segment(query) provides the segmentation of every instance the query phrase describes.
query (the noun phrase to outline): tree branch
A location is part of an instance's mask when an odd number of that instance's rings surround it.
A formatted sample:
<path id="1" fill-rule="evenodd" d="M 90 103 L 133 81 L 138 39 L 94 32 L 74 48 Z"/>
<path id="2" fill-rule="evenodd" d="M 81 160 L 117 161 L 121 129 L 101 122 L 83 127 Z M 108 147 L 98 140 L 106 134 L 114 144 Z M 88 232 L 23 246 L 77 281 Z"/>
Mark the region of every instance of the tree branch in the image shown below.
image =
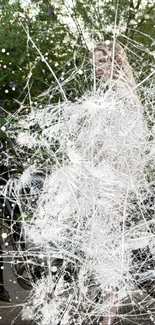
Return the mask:
<path id="1" fill-rule="evenodd" d="M 135 8 L 134 7 L 133 0 L 130 0 L 129 15 L 127 22 L 127 25 L 125 33 L 126 36 L 128 32 L 128 28 L 130 24 L 131 19 L 135 18 L 134 17 L 133 10 L 131 10 Z"/>
<path id="2" fill-rule="evenodd" d="M 135 8 L 135 9 L 139 9 L 140 3 L 141 5 L 142 0 L 138 0 L 137 4 Z"/>
<path id="3" fill-rule="evenodd" d="M 155 9 L 155 4 L 146 12 L 145 12 L 141 20 L 136 27 L 136 30 L 133 30 L 131 36 L 132 38 L 133 36 L 136 31 L 141 25 L 145 19 L 145 15 L 150 14 L 150 13 L 153 9 L 154 7 Z"/>

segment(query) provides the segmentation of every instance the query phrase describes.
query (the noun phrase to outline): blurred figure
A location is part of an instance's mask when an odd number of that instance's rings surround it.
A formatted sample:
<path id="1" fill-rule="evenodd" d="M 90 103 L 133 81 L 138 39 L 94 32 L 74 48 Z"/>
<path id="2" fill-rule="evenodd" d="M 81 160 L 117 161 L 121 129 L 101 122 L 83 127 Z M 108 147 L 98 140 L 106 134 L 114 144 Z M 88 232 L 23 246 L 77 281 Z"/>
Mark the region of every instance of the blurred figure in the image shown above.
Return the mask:
<path id="1" fill-rule="evenodd" d="M 113 81 L 111 80 L 116 81 L 118 80 L 126 84 L 126 86 L 133 90 L 133 94 L 137 96 L 138 96 L 136 89 L 136 83 L 134 79 L 132 69 L 129 63 L 125 52 L 123 48 L 119 43 L 107 40 L 109 41 L 101 42 L 100 42 L 96 44 L 93 50 L 92 55 L 93 62 L 95 66 L 95 70 L 98 76 L 100 76 L 102 80 L 106 83 Z"/>
<path id="2" fill-rule="evenodd" d="M 119 43 L 113 41 L 109 41 L 100 42 L 96 44 L 92 52 L 92 56 L 93 62 L 95 69 L 96 74 L 101 78 L 102 81 L 108 85 L 114 85 L 114 90 L 118 96 L 116 97 L 124 98 L 124 104 L 128 97 L 131 103 L 131 109 L 134 109 L 134 105 L 137 104 L 141 106 L 138 94 L 136 90 L 136 83 L 134 79 L 132 69 L 129 63 L 125 52 L 123 48 Z M 112 306 L 107 314 L 104 318 L 102 325 L 112 325 L 115 323 L 117 314 L 120 308 L 116 293 L 115 294 L 111 293 L 106 293 L 104 299 L 108 300 L 114 303 L 114 306 Z"/>

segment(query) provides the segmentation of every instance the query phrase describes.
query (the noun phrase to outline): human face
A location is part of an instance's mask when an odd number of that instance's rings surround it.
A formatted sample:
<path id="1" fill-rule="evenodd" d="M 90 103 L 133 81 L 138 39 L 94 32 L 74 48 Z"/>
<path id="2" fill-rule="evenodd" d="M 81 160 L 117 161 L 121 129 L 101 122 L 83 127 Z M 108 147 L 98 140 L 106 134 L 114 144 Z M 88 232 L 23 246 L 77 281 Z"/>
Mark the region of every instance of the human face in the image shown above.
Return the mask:
<path id="1" fill-rule="evenodd" d="M 105 81 L 107 81 L 112 78 L 113 79 L 118 79 L 119 72 L 117 67 L 117 70 L 116 68 L 116 64 L 112 65 L 112 58 L 102 50 L 95 50 L 94 54 L 95 68 L 97 74 Z M 112 70 L 113 68 L 113 72 Z"/>

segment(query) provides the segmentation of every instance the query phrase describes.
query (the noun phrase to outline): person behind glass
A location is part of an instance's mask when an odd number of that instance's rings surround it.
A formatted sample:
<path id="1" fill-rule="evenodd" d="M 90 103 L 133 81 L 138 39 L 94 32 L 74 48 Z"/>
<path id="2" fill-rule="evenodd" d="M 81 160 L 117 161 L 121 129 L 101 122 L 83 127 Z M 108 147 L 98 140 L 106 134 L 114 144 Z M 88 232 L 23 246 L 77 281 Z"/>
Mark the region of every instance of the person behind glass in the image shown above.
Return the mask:
<path id="1" fill-rule="evenodd" d="M 130 102 L 133 97 L 133 103 L 140 104 L 138 93 L 136 89 L 136 83 L 133 76 L 132 69 L 129 63 L 125 52 L 123 48 L 119 43 L 113 41 L 100 42 L 96 44 L 91 54 L 91 57 L 93 61 L 95 72 L 101 79 L 108 88 L 112 87 L 112 88 L 118 95 L 123 95 L 125 101 L 125 96 L 126 92 L 122 91 L 122 87 L 127 90 L 130 100 Z M 105 300 L 111 301 L 113 305 L 110 309 L 106 316 L 103 318 L 102 325 L 112 325 L 115 323 L 117 314 L 120 309 L 119 303 L 117 299 L 117 292 L 113 293 L 108 293 L 108 292 L 104 294 Z"/>
<path id="2" fill-rule="evenodd" d="M 119 43 L 112 41 L 106 40 L 108 41 L 102 42 L 96 43 L 96 44 L 91 54 L 94 65 L 96 74 L 100 77 L 102 81 L 108 85 L 112 84 L 117 86 L 115 87 L 118 87 L 124 85 L 125 87 L 129 89 L 136 98 L 138 101 L 138 95 L 136 83 L 134 79 L 132 69 L 129 63 L 125 52 L 123 48 Z"/>

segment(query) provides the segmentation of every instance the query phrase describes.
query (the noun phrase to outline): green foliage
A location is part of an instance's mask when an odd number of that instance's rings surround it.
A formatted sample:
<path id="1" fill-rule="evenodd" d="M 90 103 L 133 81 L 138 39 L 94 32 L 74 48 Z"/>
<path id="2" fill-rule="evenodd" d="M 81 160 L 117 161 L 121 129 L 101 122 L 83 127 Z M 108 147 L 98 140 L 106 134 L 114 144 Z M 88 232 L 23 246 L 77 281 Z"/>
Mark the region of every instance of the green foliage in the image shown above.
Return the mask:
<path id="1" fill-rule="evenodd" d="M 73 52 L 69 45 L 69 41 L 65 41 L 66 36 L 74 38 L 71 34 L 69 28 L 60 22 L 59 22 L 55 13 L 50 13 L 48 7 L 42 3 L 38 14 L 35 19 L 29 18 L 29 14 L 22 10 L 18 3 L 12 6 L 6 5 L 4 10 L 1 11 L 0 46 L 0 60 L 1 64 L 0 77 L 0 93 L 2 100 L 1 105 L 10 111 L 14 111 L 18 106 L 14 99 L 20 101 L 24 100 L 27 105 L 31 97 L 35 98 L 51 85 L 56 86 L 55 79 L 44 61 L 44 59 L 49 63 L 57 78 L 60 78 L 65 64 L 73 57 Z M 35 43 L 36 48 L 34 47 L 33 42 Z M 41 57 L 39 52 L 43 53 Z"/>
<path id="2" fill-rule="evenodd" d="M 19 101 L 26 100 L 27 105 L 30 99 L 30 91 L 32 99 L 36 97 L 49 87 L 58 89 L 58 83 L 44 60 L 48 62 L 51 68 L 58 79 L 62 83 L 64 75 L 68 77 L 77 68 L 82 64 L 83 60 L 87 63 L 88 52 L 83 35 L 87 30 L 91 39 L 99 40 L 108 37 L 113 37 L 112 32 L 116 23 L 120 31 L 118 37 L 125 45 L 126 41 L 123 34 L 137 42 L 148 47 L 151 46 L 153 36 L 154 18 L 154 5 L 149 4 L 144 7 L 140 8 L 141 0 L 134 5 L 132 1 L 120 0 L 118 6 L 116 0 L 112 1 L 102 2 L 93 0 L 89 1 L 76 0 L 75 7 L 68 8 L 65 1 L 59 1 L 55 4 L 51 5 L 51 1 L 30 1 L 36 10 L 36 14 L 32 15 L 30 8 L 23 8 L 20 1 L 15 1 L 11 6 L 8 1 L 1 1 L 1 11 L 0 18 L 1 22 L 0 33 L 0 61 L 1 65 L 0 76 L 0 94 L 6 109 L 13 111 L 18 107 L 17 102 L 12 99 L 15 99 Z M 68 24 L 63 22 L 61 18 L 63 11 L 66 17 L 70 17 L 75 24 L 76 28 L 76 32 L 72 30 Z M 73 89 L 80 84 L 76 73 L 77 82 L 73 76 L 66 92 L 70 95 L 69 89 Z M 76 52 L 76 63 L 73 59 Z M 148 54 L 146 50 L 146 60 L 148 60 Z M 87 67 L 82 71 L 86 73 Z M 80 89 L 78 86 L 77 97 Z M 40 51 L 43 57 L 42 58 L 39 52 Z M 81 80 L 81 74 L 79 78 Z M 82 78 L 83 82 L 85 78 Z"/>
<path id="3" fill-rule="evenodd" d="M 155 43 L 153 43 L 155 14 L 155 6 L 154 1 L 148 1 L 147 5 L 144 7 L 141 0 L 134 1 L 130 0 L 94 1 L 96 0 L 76 0 L 75 6 L 71 6 L 64 0 L 53 2 L 49 0 L 31 0 L 31 6 L 24 7 L 22 0 L 13 1 L 11 6 L 9 0 L 0 1 L 0 99 L 0 104 L 5 110 L 12 113 L 18 109 L 22 101 L 27 108 L 37 99 L 37 105 L 43 105 L 51 101 L 54 102 L 64 99 L 64 95 L 72 101 L 81 96 L 86 89 L 90 89 L 91 83 L 91 68 L 89 60 L 89 53 L 85 36 L 86 32 L 89 36 L 89 40 L 93 39 L 97 41 L 108 38 L 111 39 L 116 35 L 119 41 L 123 43 L 128 49 L 128 54 L 130 61 L 137 72 L 138 78 L 144 79 L 150 72 L 154 61 Z M 6 121 L 3 115 L 1 124 L 5 124 Z M 44 92 L 48 89 L 50 89 L 46 97 Z M 0 137 L 5 136 L 2 131 Z M 43 92 L 44 96 L 38 98 Z"/>

